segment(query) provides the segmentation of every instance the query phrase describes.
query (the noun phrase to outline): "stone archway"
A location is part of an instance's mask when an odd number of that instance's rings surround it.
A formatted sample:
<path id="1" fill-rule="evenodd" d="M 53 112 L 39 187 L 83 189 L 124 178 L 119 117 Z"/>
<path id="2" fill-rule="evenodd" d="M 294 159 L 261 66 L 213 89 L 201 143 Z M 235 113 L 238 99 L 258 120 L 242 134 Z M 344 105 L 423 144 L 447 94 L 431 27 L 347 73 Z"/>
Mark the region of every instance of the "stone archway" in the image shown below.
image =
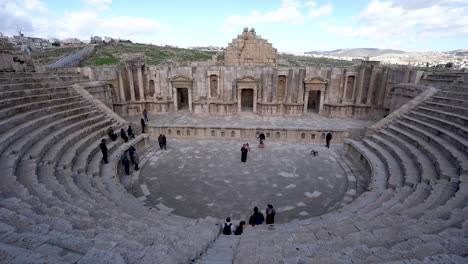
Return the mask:
<path id="1" fill-rule="evenodd" d="M 192 112 L 192 93 L 193 79 L 188 77 L 179 75 L 174 77 L 170 78 L 170 82 L 172 87 L 173 95 L 174 111 L 185 110 Z"/>
<path id="2" fill-rule="evenodd" d="M 247 76 L 242 78 L 236 79 L 237 93 L 238 113 L 244 112 L 248 112 L 257 113 L 257 96 L 258 84 L 259 80 L 251 76 Z"/>
<path id="3" fill-rule="evenodd" d="M 304 80 L 304 104 L 303 113 L 306 114 L 310 109 L 320 114 L 323 109 L 324 102 L 326 89 L 327 87 L 328 81 L 320 77 L 314 77 L 312 78 L 308 78 Z"/>

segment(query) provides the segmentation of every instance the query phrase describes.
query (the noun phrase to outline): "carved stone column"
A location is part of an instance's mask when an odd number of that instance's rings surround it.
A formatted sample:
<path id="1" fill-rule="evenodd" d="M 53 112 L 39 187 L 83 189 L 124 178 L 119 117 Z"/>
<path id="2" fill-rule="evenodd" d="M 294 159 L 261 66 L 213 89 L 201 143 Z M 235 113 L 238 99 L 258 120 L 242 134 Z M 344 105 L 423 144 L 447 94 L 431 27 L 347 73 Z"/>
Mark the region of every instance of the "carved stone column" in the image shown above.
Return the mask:
<path id="1" fill-rule="evenodd" d="M 133 84 L 133 75 L 131 66 L 129 67 L 127 67 L 128 78 L 129 84 L 130 89 L 131 101 L 135 101 L 134 82 Z"/>
<path id="2" fill-rule="evenodd" d="M 120 101 L 121 103 L 125 103 L 126 102 L 126 98 L 124 88 L 123 82 L 122 73 L 121 71 L 118 71 L 118 77 L 119 87 L 120 97 Z"/>
<path id="3" fill-rule="evenodd" d="M 141 64 L 140 66 L 139 64 L 137 67 L 138 82 L 140 97 L 140 101 L 144 101 L 145 99 L 143 83 L 142 68 Z"/>

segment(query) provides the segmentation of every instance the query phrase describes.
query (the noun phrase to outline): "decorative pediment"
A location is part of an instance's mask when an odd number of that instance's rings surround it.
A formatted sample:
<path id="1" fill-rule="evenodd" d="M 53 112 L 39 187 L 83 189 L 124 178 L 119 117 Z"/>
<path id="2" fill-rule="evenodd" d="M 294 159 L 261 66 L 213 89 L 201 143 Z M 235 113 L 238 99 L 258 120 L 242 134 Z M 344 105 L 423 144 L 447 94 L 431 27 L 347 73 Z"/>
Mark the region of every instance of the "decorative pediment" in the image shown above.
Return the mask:
<path id="1" fill-rule="evenodd" d="M 304 84 L 327 84 L 328 82 L 327 80 L 321 77 L 311 77 L 313 78 L 308 78 L 304 79 Z"/>
<path id="2" fill-rule="evenodd" d="M 168 79 L 172 82 L 193 82 L 193 79 L 189 77 L 181 75 L 179 75 L 175 76 Z"/>
<path id="3" fill-rule="evenodd" d="M 252 76 L 244 76 L 246 77 L 236 79 L 236 82 L 246 83 L 247 82 L 257 82 L 260 80 L 256 78 L 255 78 Z"/>

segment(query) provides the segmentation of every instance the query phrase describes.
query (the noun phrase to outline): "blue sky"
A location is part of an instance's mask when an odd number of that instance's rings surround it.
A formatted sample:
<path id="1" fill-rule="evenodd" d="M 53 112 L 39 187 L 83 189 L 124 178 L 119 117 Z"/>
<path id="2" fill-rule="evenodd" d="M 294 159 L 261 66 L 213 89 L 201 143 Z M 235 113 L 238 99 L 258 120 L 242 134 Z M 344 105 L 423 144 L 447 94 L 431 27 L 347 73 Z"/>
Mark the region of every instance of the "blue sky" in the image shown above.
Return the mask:
<path id="1" fill-rule="evenodd" d="M 45 0 L 0 0 L 0 32 L 9 35 L 15 34 L 18 27 L 27 35 L 31 36 L 88 39 L 92 35 L 110 36 L 130 39 L 134 42 L 177 45 L 182 47 L 210 45 L 224 47 L 246 27 L 255 27 L 257 33 L 270 42 L 280 51 L 299 52 L 314 50 L 327 50 L 365 47 L 398 49 L 407 51 L 450 50 L 468 48 L 468 0 L 384 0 L 362 1 L 283 0 L 259 1 L 171 1 L 77 0 L 73 1 Z"/>

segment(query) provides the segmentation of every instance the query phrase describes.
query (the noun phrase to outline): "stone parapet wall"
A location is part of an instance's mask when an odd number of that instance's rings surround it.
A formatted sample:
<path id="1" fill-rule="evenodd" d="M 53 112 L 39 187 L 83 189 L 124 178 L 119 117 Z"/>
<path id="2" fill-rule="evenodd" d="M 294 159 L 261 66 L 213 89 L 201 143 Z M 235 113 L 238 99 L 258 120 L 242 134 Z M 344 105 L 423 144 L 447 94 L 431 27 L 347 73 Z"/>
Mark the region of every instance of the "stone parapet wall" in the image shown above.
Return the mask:
<path id="1" fill-rule="evenodd" d="M 332 143 L 341 143 L 345 138 L 349 138 L 349 132 L 346 130 L 325 130 L 305 128 L 284 128 L 280 127 L 274 128 L 258 128 L 254 127 L 250 128 L 214 126 L 199 127 L 189 126 L 158 126 L 150 125 L 148 129 L 150 136 L 157 138 L 160 134 L 164 134 L 168 137 L 173 138 L 198 139 L 211 140 L 229 140 L 244 141 L 248 142 L 253 146 L 257 144 L 256 136 L 262 131 L 263 131 L 266 137 L 266 141 L 285 142 L 323 143 L 325 142 L 325 137 L 326 133 L 331 132 L 333 133 Z M 354 137 L 360 132 L 354 131 L 352 133 Z"/>

